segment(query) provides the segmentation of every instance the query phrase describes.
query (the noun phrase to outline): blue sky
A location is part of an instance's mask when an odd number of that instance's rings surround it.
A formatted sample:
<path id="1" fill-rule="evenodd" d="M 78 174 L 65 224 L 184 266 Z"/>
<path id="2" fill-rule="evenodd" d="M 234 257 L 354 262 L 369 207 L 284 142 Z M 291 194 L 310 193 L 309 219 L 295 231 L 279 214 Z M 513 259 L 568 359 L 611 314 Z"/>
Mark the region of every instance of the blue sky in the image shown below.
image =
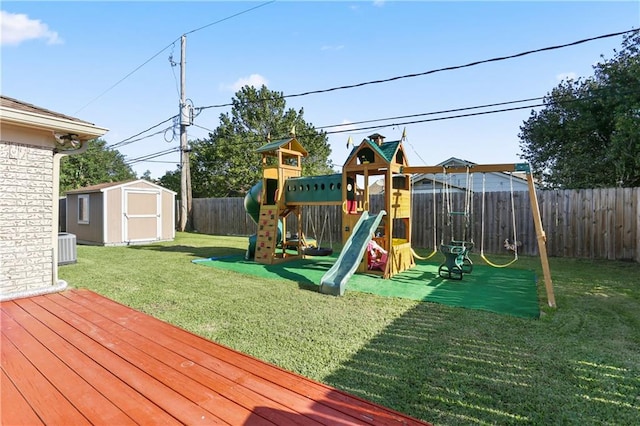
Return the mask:
<path id="1" fill-rule="evenodd" d="M 250 83 L 289 95 L 411 74 L 532 50 L 640 27 L 640 1 L 572 2 L 501 2 L 277 1 L 227 19 L 265 2 L 171 1 L 113 2 L 16 2 L 2 1 L 2 94 L 94 123 L 111 130 L 104 136 L 109 144 L 117 143 L 178 114 L 180 69 L 170 65 L 169 56 L 179 63 L 181 35 L 215 22 L 222 21 L 187 35 L 186 95 L 196 107 L 229 103 L 240 85 Z M 433 165 L 454 156 L 478 163 L 520 162 L 519 128 L 530 115 L 530 109 L 472 117 L 362 130 L 349 123 L 525 99 L 544 96 L 565 77 L 591 76 L 600 56 L 611 58 L 623 39 L 617 36 L 566 48 L 478 66 L 361 87 L 287 99 L 287 107 L 304 109 L 305 120 L 319 127 L 342 124 L 349 132 L 329 135 L 334 163 L 342 165 L 348 153 L 346 142 L 350 135 L 356 143 L 375 131 L 392 140 L 400 139 L 404 126 L 407 132 L 406 148 L 410 165 Z M 177 147 L 180 141 L 169 131 L 119 148 L 128 160 Z M 219 125 L 219 115 L 229 109 L 211 108 L 202 111 L 188 131 L 190 139 L 203 138 Z M 155 178 L 177 168 L 178 152 L 132 165 L 139 177 L 147 168 Z M 148 135 L 171 126 L 169 122 L 143 135 Z M 411 119 L 381 122 L 386 125 Z"/>

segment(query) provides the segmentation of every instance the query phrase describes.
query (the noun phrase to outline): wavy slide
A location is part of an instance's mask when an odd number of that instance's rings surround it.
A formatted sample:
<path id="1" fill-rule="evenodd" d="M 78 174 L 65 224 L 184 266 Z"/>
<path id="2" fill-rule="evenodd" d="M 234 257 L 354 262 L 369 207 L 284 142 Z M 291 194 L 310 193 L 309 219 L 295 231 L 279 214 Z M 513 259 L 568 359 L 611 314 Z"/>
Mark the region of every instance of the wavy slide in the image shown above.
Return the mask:
<path id="1" fill-rule="evenodd" d="M 351 235 L 345 244 L 338 258 L 332 267 L 323 275 L 320 285 L 320 292 L 326 294 L 343 296 L 347 282 L 357 269 L 362 259 L 368 243 L 372 238 L 376 229 L 384 216 L 386 215 L 386 211 L 382 210 L 376 215 L 372 216 L 366 211 L 363 212 L 361 217 L 354 228 Z"/>

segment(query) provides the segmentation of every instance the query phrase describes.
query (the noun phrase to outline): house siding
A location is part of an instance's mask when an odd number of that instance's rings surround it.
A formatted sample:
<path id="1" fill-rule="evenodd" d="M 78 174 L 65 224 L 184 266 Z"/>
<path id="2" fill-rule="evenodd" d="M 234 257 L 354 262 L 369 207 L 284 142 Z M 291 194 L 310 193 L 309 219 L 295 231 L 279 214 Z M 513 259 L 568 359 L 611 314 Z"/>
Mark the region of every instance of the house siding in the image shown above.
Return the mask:
<path id="1" fill-rule="evenodd" d="M 0 293 L 4 295 L 16 292 L 24 292 L 52 285 L 53 255 L 52 243 L 53 215 L 53 150 L 47 147 L 26 145 L 13 142 L 0 141 Z"/>
<path id="2" fill-rule="evenodd" d="M 89 224 L 78 223 L 78 211 L 79 195 L 86 195 L 84 194 L 68 194 L 67 199 L 67 224 L 67 232 L 71 233 L 75 235 L 78 243 L 90 243 L 95 242 L 102 243 L 103 223 L 103 219 L 102 215 L 103 205 L 102 194 L 98 193 L 89 193 Z"/>
<path id="3" fill-rule="evenodd" d="M 488 173 L 484 176 L 485 180 L 483 184 L 483 175 L 475 173 L 471 180 L 473 192 L 482 192 L 484 187 L 484 192 L 497 192 L 510 191 L 513 183 L 513 192 L 528 191 L 528 184 L 524 178 L 516 177 L 511 181 L 509 176 L 505 174 Z M 436 191 L 440 193 L 443 189 L 445 178 L 452 192 L 462 192 L 466 191 L 467 183 L 467 178 L 466 174 L 454 173 L 446 178 L 443 174 L 428 175 L 428 177 L 418 178 L 413 184 L 413 193 L 433 192 L 432 180 L 435 176 L 436 182 Z"/>

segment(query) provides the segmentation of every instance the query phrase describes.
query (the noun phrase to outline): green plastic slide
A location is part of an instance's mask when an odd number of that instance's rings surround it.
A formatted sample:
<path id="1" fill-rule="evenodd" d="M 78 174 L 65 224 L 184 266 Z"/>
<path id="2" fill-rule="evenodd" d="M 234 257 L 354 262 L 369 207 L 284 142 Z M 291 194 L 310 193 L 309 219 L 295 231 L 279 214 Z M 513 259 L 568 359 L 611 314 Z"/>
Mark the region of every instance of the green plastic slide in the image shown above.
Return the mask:
<path id="1" fill-rule="evenodd" d="M 320 292 L 325 294 L 338 295 L 343 296 L 347 282 L 357 269 L 364 255 L 367 245 L 372 238 L 376 229 L 384 216 L 386 215 L 386 211 L 382 210 L 376 215 L 372 216 L 366 211 L 363 212 L 361 217 L 354 228 L 351 235 L 345 244 L 337 260 L 334 264 L 323 276 L 320 283 Z"/>

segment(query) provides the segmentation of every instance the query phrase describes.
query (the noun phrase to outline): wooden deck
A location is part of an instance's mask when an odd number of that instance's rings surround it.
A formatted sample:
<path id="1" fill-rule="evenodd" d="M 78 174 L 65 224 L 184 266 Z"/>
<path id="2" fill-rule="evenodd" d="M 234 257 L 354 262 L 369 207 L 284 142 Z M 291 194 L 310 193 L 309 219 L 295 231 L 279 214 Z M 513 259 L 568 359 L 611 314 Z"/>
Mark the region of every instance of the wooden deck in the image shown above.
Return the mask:
<path id="1" fill-rule="evenodd" d="M 62 425 L 103 424 L 115 425 L 140 424 L 323 425 L 373 424 L 378 425 L 425 425 L 420 421 L 279 368 L 215 343 L 86 290 L 73 290 L 59 293 L 1 302 L 1 340 L 0 425 L 58 424 Z"/>

